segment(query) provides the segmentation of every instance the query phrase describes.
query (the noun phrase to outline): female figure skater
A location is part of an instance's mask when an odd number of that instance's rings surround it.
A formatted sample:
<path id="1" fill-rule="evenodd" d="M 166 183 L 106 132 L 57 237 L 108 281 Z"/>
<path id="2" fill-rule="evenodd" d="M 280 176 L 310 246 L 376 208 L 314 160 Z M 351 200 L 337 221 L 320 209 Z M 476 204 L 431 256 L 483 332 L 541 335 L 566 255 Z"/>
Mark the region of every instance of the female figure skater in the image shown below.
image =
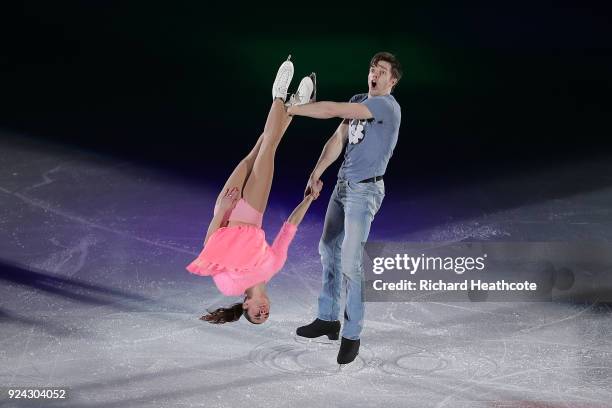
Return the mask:
<path id="1" fill-rule="evenodd" d="M 226 296 L 245 295 L 245 301 L 228 308 L 221 308 L 201 318 L 212 323 L 222 323 L 238 320 L 242 313 L 251 322 L 257 324 L 265 322 L 269 315 L 270 302 L 266 292 L 266 282 L 281 269 L 286 260 L 288 247 L 295 235 L 297 229 L 311 203 L 319 194 L 322 184 L 318 185 L 295 209 L 283 225 L 271 246 L 267 244 L 261 225 L 272 183 L 276 150 L 292 118 L 286 114 L 285 101 L 289 84 L 293 75 L 293 65 L 288 59 L 279 68 L 272 90 L 273 100 L 262 134 L 249 154 L 241 161 L 230 175 L 217 199 L 213 218 L 209 225 L 202 252 L 186 269 L 193 274 L 211 276 L 220 291 Z M 300 105 L 310 102 L 315 93 L 315 75 L 303 78 L 296 93 L 290 100 L 289 105 Z"/>

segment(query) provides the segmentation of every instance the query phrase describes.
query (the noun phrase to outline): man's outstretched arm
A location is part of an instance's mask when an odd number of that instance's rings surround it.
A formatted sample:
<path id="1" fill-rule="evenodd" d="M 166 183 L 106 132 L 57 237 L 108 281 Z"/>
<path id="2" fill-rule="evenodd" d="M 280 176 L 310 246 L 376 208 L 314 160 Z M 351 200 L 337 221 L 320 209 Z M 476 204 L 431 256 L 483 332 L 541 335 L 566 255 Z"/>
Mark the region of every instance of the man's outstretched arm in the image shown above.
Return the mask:
<path id="1" fill-rule="evenodd" d="M 348 103 L 321 101 L 323 102 L 308 103 L 308 104 L 292 106 L 288 108 L 287 112 L 289 115 L 304 116 L 320 119 L 326 119 L 336 117 L 346 119 L 371 119 L 373 116 L 367 106 L 361 103 Z"/>
<path id="2" fill-rule="evenodd" d="M 335 162 L 340 155 L 348 138 L 348 125 L 343 121 L 334 133 L 329 139 L 324 146 L 318 161 L 310 175 L 309 180 L 304 193 L 305 196 L 311 193 L 312 188 L 320 178 L 324 171 L 334 162 Z M 315 193 L 315 198 L 318 198 L 318 192 Z"/>

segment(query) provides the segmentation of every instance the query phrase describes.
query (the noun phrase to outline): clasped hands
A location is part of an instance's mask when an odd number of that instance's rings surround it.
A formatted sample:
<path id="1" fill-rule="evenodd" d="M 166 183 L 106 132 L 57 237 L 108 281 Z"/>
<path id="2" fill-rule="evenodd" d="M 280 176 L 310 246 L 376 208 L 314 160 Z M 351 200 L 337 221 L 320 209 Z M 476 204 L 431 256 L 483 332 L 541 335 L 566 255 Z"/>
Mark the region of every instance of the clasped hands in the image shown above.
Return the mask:
<path id="1" fill-rule="evenodd" d="M 318 198 L 323 187 L 323 182 L 318 178 L 313 177 L 311 176 L 308 181 L 304 192 L 304 197 L 311 196 L 314 201 Z"/>

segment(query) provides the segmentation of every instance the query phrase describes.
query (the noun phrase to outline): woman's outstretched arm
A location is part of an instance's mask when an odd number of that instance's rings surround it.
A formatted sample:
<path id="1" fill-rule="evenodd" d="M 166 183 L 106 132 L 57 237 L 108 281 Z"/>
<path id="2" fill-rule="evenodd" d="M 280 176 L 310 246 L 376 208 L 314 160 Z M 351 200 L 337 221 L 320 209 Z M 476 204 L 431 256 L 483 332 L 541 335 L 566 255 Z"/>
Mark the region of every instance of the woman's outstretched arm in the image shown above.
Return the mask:
<path id="1" fill-rule="evenodd" d="M 301 203 L 297 206 L 287 220 L 287 222 L 297 226 L 300 224 L 304 217 L 311 204 L 314 199 L 314 194 L 318 195 L 322 188 L 323 183 L 318 179 L 313 187 L 313 191 L 309 194 L 305 196 Z"/>
<path id="2" fill-rule="evenodd" d="M 297 226 L 300 224 L 304 217 L 313 200 L 311 193 L 305 197 L 302 201 L 293 211 L 287 220 L 287 222 Z"/>
<path id="3" fill-rule="evenodd" d="M 303 219 L 306 212 L 314 199 L 315 193 L 311 193 L 304 197 L 301 203 L 297 206 L 284 224 L 272 243 L 271 248 L 274 255 L 274 271 L 280 270 L 284 264 L 287 258 L 287 254 L 289 246 L 295 236 L 298 226 Z M 312 187 L 316 190 L 316 194 L 318 194 L 322 186 L 322 182 L 320 180 Z M 270 275 L 266 277 L 265 281 L 269 280 L 273 275 Z"/>

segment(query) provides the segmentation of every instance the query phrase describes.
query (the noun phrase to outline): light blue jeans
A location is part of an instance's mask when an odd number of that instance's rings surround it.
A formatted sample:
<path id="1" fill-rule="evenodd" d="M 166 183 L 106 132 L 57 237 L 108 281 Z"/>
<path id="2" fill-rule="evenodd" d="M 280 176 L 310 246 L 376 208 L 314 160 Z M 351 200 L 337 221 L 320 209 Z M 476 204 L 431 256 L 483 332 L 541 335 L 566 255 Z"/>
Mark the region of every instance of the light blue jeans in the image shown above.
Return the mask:
<path id="1" fill-rule="evenodd" d="M 319 251 L 323 268 L 322 289 L 318 299 L 318 318 L 327 321 L 339 320 L 339 304 L 342 286 L 345 286 L 346 298 L 342 336 L 351 340 L 359 339 L 363 327 L 364 311 L 364 277 L 362 259 L 363 244 L 367 241 L 371 224 L 382 203 L 385 193 L 383 180 L 369 183 L 361 183 L 343 180 L 338 180 L 328 204 L 322 236 L 319 245 Z"/>

